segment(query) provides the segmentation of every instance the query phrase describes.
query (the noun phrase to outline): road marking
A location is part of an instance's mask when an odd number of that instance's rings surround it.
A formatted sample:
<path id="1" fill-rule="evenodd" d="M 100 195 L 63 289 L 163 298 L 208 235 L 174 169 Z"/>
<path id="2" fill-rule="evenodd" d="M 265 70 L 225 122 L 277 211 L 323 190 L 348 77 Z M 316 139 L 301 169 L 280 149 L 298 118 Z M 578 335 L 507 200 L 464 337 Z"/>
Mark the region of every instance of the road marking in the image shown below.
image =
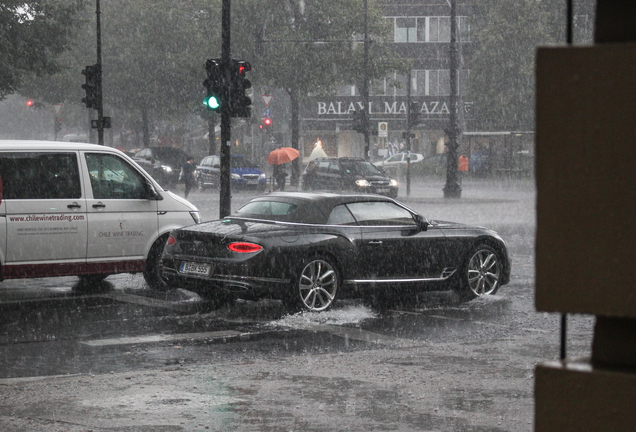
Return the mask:
<path id="1" fill-rule="evenodd" d="M 188 302 L 180 302 L 168 301 L 152 298 L 135 295 L 115 291 L 95 296 L 98 297 L 105 298 L 125 303 L 135 304 L 145 306 L 175 310 L 188 309 L 194 306 L 195 302 L 190 301 Z"/>
<path id="2" fill-rule="evenodd" d="M 237 331 L 228 330 L 222 331 L 199 333 L 175 334 L 149 335 L 145 336 L 129 337 L 83 341 L 79 343 L 93 347 L 98 347 L 122 345 L 138 344 L 164 342 L 184 340 L 201 339 L 221 339 L 229 337 L 236 337 L 242 335 L 243 333 Z"/>
<path id="3" fill-rule="evenodd" d="M 400 338 L 375 333 L 356 328 L 335 326 L 333 325 L 310 325 L 303 327 L 303 329 L 323 332 L 344 338 L 346 340 L 355 340 L 377 344 L 407 347 L 421 346 L 421 343 Z"/>

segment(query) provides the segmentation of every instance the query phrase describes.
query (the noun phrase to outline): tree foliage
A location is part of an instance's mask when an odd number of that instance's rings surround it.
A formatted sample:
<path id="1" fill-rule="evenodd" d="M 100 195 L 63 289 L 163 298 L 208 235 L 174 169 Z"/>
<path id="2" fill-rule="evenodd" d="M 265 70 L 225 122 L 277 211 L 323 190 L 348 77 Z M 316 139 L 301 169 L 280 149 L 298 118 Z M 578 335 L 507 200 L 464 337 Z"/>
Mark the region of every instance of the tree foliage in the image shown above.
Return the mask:
<path id="1" fill-rule="evenodd" d="M 61 69 L 57 60 L 59 55 L 71 47 L 75 31 L 79 23 L 78 14 L 82 9 L 84 1 L 78 0 L 7 0 L 0 3 L 0 100 L 19 89 L 28 75 L 33 74 L 39 76 L 55 74 Z"/>
<path id="2" fill-rule="evenodd" d="M 566 31 L 565 2 L 549 2 L 538 0 L 520 0 L 512 2 L 507 0 L 482 0 L 477 7 L 474 43 L 476 47 L 472 60 L 466 65 L 470 70 L 470 80 L 471 96 L 475 103 L 476 128 L 486 130 L 534 130 L 535 89 L 535 56 L 538 45 L 564 44 Z M 591 26 L 594 4 L 594 0 L 581 0 L 575 3 L 575 15 L 587 17 L 588 28 L 575 28 L 575 36 L 582 42 L 591 43 Z"/>
<path id="3" fill-rule="evenodd" d="M 148 2 L 132 0 L 102 0 L 101 5 L 103 79 L 105 108 L 118 124 L 138 128 L 142 117 L 151 119 L 151 123 L 184 121 L 185 117 L 200 112 L 205 74 L 205 59 L 221 57 L 221 0 L 155 0 Z M 273 89 L 283 89 L 297 99 L 303 95 L 332 93 L 340 83 L 360 82 L 362 77 L 362 42 L 364 10 L 360 0 L 272 0 L 265 3 L 253 0 L 232 0 L 231 57 L 249 61 L 254 69 L 249 76 L 255 87 L 268 86 Z M 56 77 L 28 79 L 21 90 L 51 103 L 63 102 L 81 104 L 83 76 L 79 73 L 87 65 L 95 63 L 95 38 L 94 9 L 85 12 L 78 45 L 68 54 L 60 57 Z M 370 77 L 380 77 L 396 64 L 382 40 L 390 31 L 374 0 L 369 0 L 369 29 L 373 41 L 371 48 Z"/>

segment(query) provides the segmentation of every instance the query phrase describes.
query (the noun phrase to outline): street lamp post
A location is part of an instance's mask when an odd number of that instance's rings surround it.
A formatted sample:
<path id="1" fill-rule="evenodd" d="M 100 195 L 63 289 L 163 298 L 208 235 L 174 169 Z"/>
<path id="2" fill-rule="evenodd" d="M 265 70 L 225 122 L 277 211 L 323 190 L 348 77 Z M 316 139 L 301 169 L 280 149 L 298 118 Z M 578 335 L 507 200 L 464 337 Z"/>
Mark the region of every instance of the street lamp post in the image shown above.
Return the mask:
<path id="1" fill-rule="evenodd" d="M 363 63 L 364 71 L 364 81 L 362 87 L 362 97 L 364 106 L 363 113 L 366 117 L 366 121 L 362 123 L 365 125 L 364 130 L 364 159 L 370 160 L 370 134 L 369 127 L 370 123 L 369 100 L 369 73 L 368 69 L 369 65 L 369 46 L 368 23 L 368 0 L 364 0 L 364 59 Z"/>
<path id="2" fill-rule="evenodd" d="M 445 185 L 443 189 L 444 194 L 444 198 L 461 198 L 462 189 L 459 183 L 458 160 L 458 151 L 459 143 L 458 141 L 461 131 L 458 124 L 457 113 L 458 88 L 457 83 L 457 58 L 458 52 L 456 36 L 457 32 L 456 0 L 450 0 L 451 10 L 450 23 L 451 27 L 450 44 L 450 113 L 449 124 L 445 131 L 448 137 L 447 177 Z"/>

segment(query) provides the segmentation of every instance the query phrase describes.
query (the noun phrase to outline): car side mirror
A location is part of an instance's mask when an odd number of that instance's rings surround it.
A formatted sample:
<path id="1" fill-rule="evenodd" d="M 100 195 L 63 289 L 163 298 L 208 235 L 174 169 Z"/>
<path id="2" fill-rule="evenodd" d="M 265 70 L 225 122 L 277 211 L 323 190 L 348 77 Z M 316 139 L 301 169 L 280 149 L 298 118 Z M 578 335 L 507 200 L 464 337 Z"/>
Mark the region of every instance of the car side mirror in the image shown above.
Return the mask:
<path id="1" fill-rule="evenodd" d="M 220 169 L 220 165 L 218 164 L 216 164 L 212 166 L 213 168 Z"/>
<path id="2" fill-rule="evenodd" d="M 151 200 L 155 200 L 160 201 L 158 200 L 163 200 L 163 196 L 158 192 L 154 186 L 150 181 L 146 180 L 147 189 L 148 195 L 147 199 Z"/>
<path id="3" fill-rule="evenodd" d="M 418 224 L 422 231 L 427 231 L 429 224 L 429 222 L 420 214 L 416 214 L 416 216 L 415 217 Z"/>

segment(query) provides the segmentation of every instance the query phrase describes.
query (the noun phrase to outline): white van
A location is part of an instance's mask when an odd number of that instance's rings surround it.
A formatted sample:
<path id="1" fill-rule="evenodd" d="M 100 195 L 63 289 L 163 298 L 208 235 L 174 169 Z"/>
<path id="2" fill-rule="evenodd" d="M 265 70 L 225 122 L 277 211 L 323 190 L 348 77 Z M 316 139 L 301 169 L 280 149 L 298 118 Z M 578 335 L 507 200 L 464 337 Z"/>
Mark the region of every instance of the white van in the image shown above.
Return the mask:
<path id="1" fill-rule="evenodd" d="M 0 141 L 0 279 L 25 278 L 77 275 L 87 282 L 100 281 L 111 274 L 143 272 L 146 282 L 152 287 L 161 287 L 160 270 L 160 259 L 166 239 L 170 230 L 200 222 L 198 209 L 186 200 L 161 188 L 158 183 L 128 156 L 116 149 L 93 144 L 41 141 Z"/>

